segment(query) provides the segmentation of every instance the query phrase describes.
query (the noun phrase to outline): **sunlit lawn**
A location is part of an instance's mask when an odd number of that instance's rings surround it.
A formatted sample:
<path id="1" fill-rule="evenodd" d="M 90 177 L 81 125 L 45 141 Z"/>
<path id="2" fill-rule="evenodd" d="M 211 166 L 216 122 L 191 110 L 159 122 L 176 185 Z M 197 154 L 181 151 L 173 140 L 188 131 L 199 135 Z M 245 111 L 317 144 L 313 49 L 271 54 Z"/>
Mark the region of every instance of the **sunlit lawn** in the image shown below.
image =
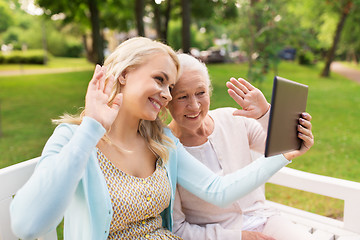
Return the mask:
<path id="1" fill-rule="evenodd" d="M 65 112 L 76 113 L 79 107 L 84 105 L 84 98 L 88 81 L 93 74 L 89 71 L 84 72 L 80 72 L 57 74 L 31 75 L 22 76 L 0 77 L 1 124 L 2 132 L 2 138 L 0 138 L 0 150 L 1 154 L 0 161 L 0 167 L 4 167 L 40 155 L 44 144 L 55 126 L 51 124 L 51 119 L 56 118 Z"/>
<path id="2" fill-rule="evenodd" d="M 81 69 L 87 68 L 92 69 L 94 65 L 86 60 L 85 58 L 79 58 L 51 57 L 49 60 L 47 65 L 33 64 L 0 64 L 0 71 L 19 70 L 33 69 L 64 68 L 83 68 Z"/>
<path id="3" fill-rule="evenodd" d="M 360 182 L 360 126 L 357 122 L 360 117 L 360 85 L 334 74 L 328 79 L 319 78 L 320 68 L 316 66 L 312 67 L 304 67 L 291 63 L 282 63 L 279 68 L 278 75 L 309 85 L 309 95 L 307 111 L 313 116 L 313 131 L 316 141 L 314 147 L 305 155 L 293 161 L 289 166 L 301 170 L 324 175 L 356 181 Z M 1 124 L 2 136 L 0 140 L 0 168 L 20 162 L 27 159 L 39 156 L 44 145 L 54 128 L 50 120 L 57 117 L 65 112 L 76 113 L 84 104 L 84 98 L 87 84 L 92 75 L 91 71 L 55 74 L 0 77 Z M 268 199 L 314 212 L 337 218 L 341 217 L 343 203 L 340 201 L 305 193 L 268 184 L 266 195 Z M 211 108 L 230 106 L 236 107 L 236 103 L 227 95 L 225 83 L 230 77 L 246 77 L 247 65 L 231 64 L 210 65 L 209 70 L 213 81 L 214 89 Z M 271 100 L 272 81 L 274 74 L 270 73 L 264 82 L 260 85 L 256 84 L 264 93 L 267 98 Z"/>

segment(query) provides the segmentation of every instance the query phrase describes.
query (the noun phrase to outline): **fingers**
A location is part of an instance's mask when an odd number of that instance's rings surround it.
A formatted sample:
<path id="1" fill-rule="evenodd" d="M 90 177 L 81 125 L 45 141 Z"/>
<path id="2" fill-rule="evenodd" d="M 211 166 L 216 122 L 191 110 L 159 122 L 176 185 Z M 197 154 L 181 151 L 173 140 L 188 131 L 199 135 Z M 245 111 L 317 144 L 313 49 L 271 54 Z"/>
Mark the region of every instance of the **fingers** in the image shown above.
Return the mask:
<path id="1" fill-rule="evenodd" d="M 105 86 L 105 82 L 106 78 L 105 79 L 106 71 L 106 67 L 102 66 L 101 69 L 102 75 L 100 76 L 99 83 L 99 88 L 97 89 L 104 91 L 105 89 L 104 90 Z"/>
<path id="2" fill-rule="evenodd" d="M 302 113 L 300 118 L 299 119 L 299 123 L 304 127 L 310 130 L 311 130 L 312 126 L 311 122 L 310 122 L 312 118 L 310 114 L 306 113 Z"/>
<path id="3" fill-rule="evenodd" d="M 105 92 L 104 93 L 110 96 L 112 88 L 115 82 L 116 81 L 112 75 L 109 76 L 108 81 L 107 83 L 106 80 L 106 67 L 98 65 L 97 64 L 92 78 L 89 84 L 89 86 L 95 87 L 95 89 Z"/>
<path id="4" fill-rule="evenodd" d="M 111 93 L 114 85 L 116 81 L 115 77 L 111 74 L 108 78 L 104 92 L 106 95 L 110 96 Z"/>
<path id="5" fill-rule="evenodd" d="M 244 102 L 243 98 L 236 93 L 233 89 L 228 89 L 228 93 L 232 99 L 233 98 L 240 106 L 244 106 Z"/>
<path id="6" fill-rule="evenodd" d="M 99 71 L 101 68 L 101 66 L 97 64 L 96 65 L 92 79 L 94 79 L 96 75 Z"/>
<path id="7" fill-rule="evenodd" d="M 302 116 L 299 120 L 300 125 L 298 125 L 298 130 L 299 132 L 298 137 L 303 140 L 303 146 L 307 148 L 308 149 L 312 147 L 314 143 L 314 137 L 311 130 L 312 126 L 311 121 L 310 123 L 311 118 L 312 118 L 310 114 L 306 113 L 303 113 Z"/>
<path id="8" fill-rule="evenodd" d="M 89 87 L 92 87 L 98 90 L 101 89 L 103 89 L 104 85 L 105 78 L 104 80 L 103 76 L 105 75 L 105 71 L 103 70 L 106 68 L 99 66 L 101 65 L 97 65 L 92 79 L 91 80 L 89 84 Z"/>
<path id="9" fill-rule="evenodd" d="M 89 86 L 97 86 L 99 77 L 98 78 L 99 74 L 101 74 L 100 69 L 101 71 L 101 66 L 97 64 L 95 68 L 93 76 L 89 83 Z"/>
<path id="10" fill-rule="evenodd" d="M 304 128 L 303 126 L 299 125 L 298 126 L 299 138 L 300 136 L 304 138 L 305 137 L 313 139 L 313 135 L 310 129 Z"/>
<path id="11" fill-rule="evenodd" d="M 241 81 L 240 77 L 239 80 L 237 80 L 235 78 L 231 78 L 230 81 L 231 83 L 245 94 L 247 94 L 250 90 L 243 84 L 239 81 L 240 79 Z"/>
<path id="12" fill-rule="evenodd" d="M 239 78 L 238 81 L 244 85 L 249 91 L 253 91 L 251 90 L 255 89 L 255 87 L 247 81 L 245 79 L 241 78 Z"/>
<path id="13" fill-rule="evenodd" d="M 232 79 L 229 79 L 231 80 L 227 82 L 226 85 L 228 88 L 228 92 L 233 99 L 234 97 L 232 96 L 237 96 L 236 98 L 241 98 L 242 101 L 245 97 L 245 93 L 242 91 L 231 82 Z M 233 100 L 237 101 L 235 99 Z"/>
<path id="14" fill-rule="evenodd" d="M 304 112 L 304 113 L 301 114 L 301 117 L 309 121 L 311 121 L 312 117 L 309 113 Z"/>
<path id="15" fill-rule="evenodd" d="M 247 87 L 234 78 L 231 78 L 229 82 L 226 83 L 226 86 L 230 89 L 231 89 L 237 94 L 241 97 L 244 98 L 246 94 L 250 91 Z"/>
<path id="16" fill-rule="evenodd" d="M 308 149 L 310 149 L 314 144 L 314 138 L 312 132 L 302 127 L 299 128 L 303 128 L 301 130 L 299 129 L 298 137 L 302 140 L 303 140 L 303 144 L 302 145 Z"/>

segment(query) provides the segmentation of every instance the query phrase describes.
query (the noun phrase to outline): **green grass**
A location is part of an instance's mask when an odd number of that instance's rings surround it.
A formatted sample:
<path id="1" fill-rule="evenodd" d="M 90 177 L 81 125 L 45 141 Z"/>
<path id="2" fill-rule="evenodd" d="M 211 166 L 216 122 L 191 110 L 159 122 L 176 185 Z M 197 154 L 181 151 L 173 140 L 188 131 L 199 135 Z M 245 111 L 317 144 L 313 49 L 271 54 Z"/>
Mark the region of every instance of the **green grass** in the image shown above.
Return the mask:
<path id="1" fill-rule="evenodd" d="M 91 79 L 92 73 L 88 71 L 84 72 L 80 72 L 57 74 L 31 75 L 22 76 L 0 77 L 1 124 L 2 136 L 0 139 L 0 150 L 1 154 L 0 161 L 0 168 L 34 157 L 39 156 L 43 147 L 53 130 L 55 126 L 51 124 L 51 119 L 57 118 L 65 112 L 74 113 L 78 111 L 78 108 L 84 105 L 84 98 L 88 81 Z"/>
<path id="2" fill-rule="evenodd" d="M 328 79 L 318 77 L 322 66 L 305 67 L 285 62 L 279 66 L 278 75 L 309 85 L 309 94 L 307 110 L 313 117 L 312 121 L 315 144 L 307 154 L 293 161 L 289 166 L 304 171 L 360 182 L 360 126 L 357 122 L 360 117 L 360 85 L 335 74 Z M 50 119 L 56 118 L 65 112 L 74 113 L 83 106 L 86 87 L 92 75 L 92 70 L 82 72 L 20 76 L 0 77 L 1 124 L 2 130 L 2 136 L 0 140 L 0 168 L 8 166 L 40 155 L 43 146 L 55 127 L 51 123 Z M 268 199 L 335 218 L 341 218 L 342 214 L 343 202 L 325 197 L 268 184 L 266 195 Z M 211 108 L 228 106 L 237 107 L 236 103 L 228 96 L 225 82 L 231 77 L 246 77 L 247 65 L 231 64 L 222 65 L 209 65 L 209 70 L 214 86 Z M 269 101 L 271 97 L 272 81 L 274 74 L 270 73 L 262 84 L 253 83 L 263 91 Z M 54 64 L 60 66 L 64 63 Z"/>
<path id="3" fill-rule="evenodd" d="M 89 68 L 89 70 L 94 68 L 94 64 L 89 62 L 84 58 L 75 58 L 55 57 L 51 57 L 47 65 L 31 64 L 0 64 L 0 71 L 18 70 L 37 69 L 47 69 L 52 68 L 50 69 L 61 68 Z"/>

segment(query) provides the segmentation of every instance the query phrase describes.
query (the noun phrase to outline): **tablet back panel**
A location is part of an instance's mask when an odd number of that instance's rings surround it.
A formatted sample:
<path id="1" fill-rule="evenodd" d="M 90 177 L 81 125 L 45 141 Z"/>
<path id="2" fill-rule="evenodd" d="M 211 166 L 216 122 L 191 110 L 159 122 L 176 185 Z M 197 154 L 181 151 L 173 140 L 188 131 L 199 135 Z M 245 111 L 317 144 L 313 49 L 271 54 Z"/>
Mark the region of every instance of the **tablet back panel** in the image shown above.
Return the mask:
<path id="1" fill-rule="evenodd" d="M 295 150 L 300 148 L 302 140 L 297 137 L 298 132 L 297 131 L 298 120 L 302 112 L 305 112 L 308 93 L 308 86 L 283 78 L 276 76 L 274 80 L 272 96 L 269 123 L 266 143 L 265 154 L 266 157 Z"/>

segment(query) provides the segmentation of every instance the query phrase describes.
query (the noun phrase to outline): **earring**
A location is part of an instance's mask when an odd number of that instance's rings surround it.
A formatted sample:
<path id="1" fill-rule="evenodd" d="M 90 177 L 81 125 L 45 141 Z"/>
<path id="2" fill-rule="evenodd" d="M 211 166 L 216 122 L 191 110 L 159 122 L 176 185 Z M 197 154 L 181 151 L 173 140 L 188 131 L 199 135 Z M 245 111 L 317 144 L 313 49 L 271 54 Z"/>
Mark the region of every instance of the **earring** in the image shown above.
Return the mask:
<path id="1" fill-rule="evenodd" d="M 126 83 L 126 81 L 121 75 L 118 79 L 121 85 L 125 85 Z"/>

